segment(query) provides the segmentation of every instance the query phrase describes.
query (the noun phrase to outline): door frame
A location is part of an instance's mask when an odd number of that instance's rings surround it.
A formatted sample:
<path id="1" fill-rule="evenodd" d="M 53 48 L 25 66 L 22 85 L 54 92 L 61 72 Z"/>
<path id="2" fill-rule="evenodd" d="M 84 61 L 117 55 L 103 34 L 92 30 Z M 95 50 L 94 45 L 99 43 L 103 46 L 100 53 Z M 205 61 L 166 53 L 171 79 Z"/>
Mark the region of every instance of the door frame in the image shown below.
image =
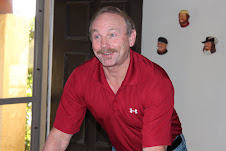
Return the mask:
<path id="1" fill-rule="evenodd" d="M 39 151 L 40 149 L 40 136 L 41 128 L 40 130 L 41 124 L 41 120 L 40 122 L 41 116 L 42 89 L 43 85 L 42 83 L 43 65 L 43 38 L 43 32 L 44 26 L 43 28 L 44 18 L 44 0 L 36 0 L 36 7 L 35 28 L 35 34 L 34 51 L 34 55 L 33 76 L 33 88 L 32 97 L 9 98 L 0 98 L 0 105 L 27 103 L 31 102 L 32 104 L 32 113 L 31 134 L 31 138 L 30 151 Z"/>

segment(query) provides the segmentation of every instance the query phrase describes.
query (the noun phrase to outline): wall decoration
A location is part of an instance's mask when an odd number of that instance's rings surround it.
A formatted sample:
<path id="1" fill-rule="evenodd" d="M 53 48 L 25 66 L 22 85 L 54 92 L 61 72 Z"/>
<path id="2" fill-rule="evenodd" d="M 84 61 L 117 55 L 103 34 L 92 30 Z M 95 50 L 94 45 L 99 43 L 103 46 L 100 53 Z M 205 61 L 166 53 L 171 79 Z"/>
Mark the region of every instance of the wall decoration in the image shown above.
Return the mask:
<path id="1" fill-rule="evenodd" d="M 158 40 L 157 49 L 157 53 L 160 55 L 166 54 L 168 50 L 167 49 L 168 42 L 166 38 L 162 37 L 159 37 Z"/>
<path id="2" fill-rule="evenodd" d="M 216 47 L 215 47 L 218 42 L 218 39 L 215 37 L 210 36 L 205 38 L 207 39 L 201 43 L 204 43 L 203 52 L 204 54 L 208 55 L 216 52 Z"/>
<path id="3" fill-rule="evenodd" d="M 189 26 L 190 22 L 189 24 L 189 20 L 190 16 L 188 11 L 186 10 L 181 10 L 179 13 L 179 23 L 182 28 L 184 28 L 188 26 Z"/>

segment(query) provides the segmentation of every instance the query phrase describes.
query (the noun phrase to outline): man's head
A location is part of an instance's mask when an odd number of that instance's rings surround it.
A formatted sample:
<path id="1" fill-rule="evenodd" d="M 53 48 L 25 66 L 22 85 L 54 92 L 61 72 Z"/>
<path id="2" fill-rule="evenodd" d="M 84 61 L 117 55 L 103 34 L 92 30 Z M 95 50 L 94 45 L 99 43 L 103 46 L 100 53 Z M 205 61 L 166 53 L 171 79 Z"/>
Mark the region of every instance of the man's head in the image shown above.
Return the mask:
<path id="1" fill-rule="evenodd" d="M 129 56 L 130 48 L 134 45 L 136 38 L 136 32 L 134 23 L 124 12 L 117 8 L 110 6 L 106 7 L 105 7 L 98 11 L 91 21 L 89 30 L 90 34 L 90 38 L 92 42 L 92 47 L 95 55 L 99 60 L 102 64 L 103 66 L 108 67 L 112 67 L 124 65 L 126 62 L 128 65 L 130 58 L 130 54 Z"/>
<path id="2" fill-rule="evenodd" d="M 190 16 L 188 11 L 186 10 L 181 10 L 179 13 L 179 22 L 181 27 L 187 27 L 189 24 L 189 20 Z"/>
<path id="3" fill-rule="evenodd" d="M 215 46 L 217 43 L 218 42 L 216 38 L 214 37 L 213 37 L 209 36 L 211 37 L 206 37 L 206 40 L 201 43 L 204 43 L 203 51 L 210 51 L 210 53 L 212 53 L 216 52 L 216 50 Z"/>
<path id="4" fill-rule="evenodd" d="M 100 15 L 106 13 L 110 13 L 115 14 L 120 16 L 124 19 L 127 26 L 127 33 L 129 36 L 132 32 L 132 30 L 135 30 L 135 24 L 133 20 L 123 11 L 116 7 L 111 6 L 107 6 L 100 9 L 100 10 L 95 13 L 91 20 L 89 28 L 89 33 L 91 36 L 92 32 L 92 25 L 94 20 Z M 91 42 L 92 40 L 90 36 Z"/>
<path id="5" fill-rule="evenodd" d="M 167 51 L 167 46 L 168 42 L 166 38 L 162 37 L 159 37 L 158 40 L 157 48 L 158 46 L 157 53 L 160 54 L 165 54 Z"/>

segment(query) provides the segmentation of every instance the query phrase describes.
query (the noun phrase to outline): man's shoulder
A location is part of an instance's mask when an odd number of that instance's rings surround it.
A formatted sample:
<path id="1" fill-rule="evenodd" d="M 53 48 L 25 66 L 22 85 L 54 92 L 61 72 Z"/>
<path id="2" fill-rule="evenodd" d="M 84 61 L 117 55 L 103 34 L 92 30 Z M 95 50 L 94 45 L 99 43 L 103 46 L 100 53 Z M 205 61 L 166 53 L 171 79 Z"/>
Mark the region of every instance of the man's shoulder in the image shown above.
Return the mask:
<path id="1" fill-rule="evenodd" d="M 74 71 L 74 72 L 78 73 L 77 72 L 81 73 L 82 72 L 83 73 L 84 72 L 88 74 L 89 73 L 94 71 L 98 65 L 98 61 L 99 62 L 96 57 L 94 57 L 86 61 L 80 65 L 75 68 Z"/>
<path id="2" fill-rule="evenodd" d="M 78 66 L 74 69 L 69 78 L 72 79 L 74 80 L 72 81 L 75 81 L 79 83 L 79 82 L 83 82 L 87 81 L 88 83 L 88 79 L 90 79 L 97 68 L 98 64 L 99 61 L 94 57 L 92 58 Z"/>
<path id="3" fill-rule="evenodd" d="M 165 74 L 166 73 L 164 69 L 161 66 L 154 62 L 142 55 L 135 52 L 134 53 L 134 57 L 136 61 L 135 63 L 138 64 L 139 68 L 142 68 L 142 70 L 147 72 L 148 73 L 161 73 Z"/>
<path id="4" fill-rule="evenodd" d="M 169 78 L 166 72 L 161 66 L 154 62 L 142 55 L 135 52 L 133 54 L 135 62 L 135 63 L 137 67 L 140 71 L 142 79 L 148 80 L 155 79 Z"/>

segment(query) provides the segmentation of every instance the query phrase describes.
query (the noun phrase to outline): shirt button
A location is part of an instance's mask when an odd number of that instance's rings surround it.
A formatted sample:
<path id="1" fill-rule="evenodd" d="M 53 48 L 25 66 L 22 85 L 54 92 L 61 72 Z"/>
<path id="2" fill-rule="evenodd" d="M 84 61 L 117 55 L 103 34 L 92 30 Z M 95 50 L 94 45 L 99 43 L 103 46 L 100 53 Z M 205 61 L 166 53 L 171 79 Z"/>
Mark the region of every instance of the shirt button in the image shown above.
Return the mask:
<path id="1" fill-rule="evenodd" d="M 114 110 L 118 110 L 117 107 L 118 109 L 117 105 L 118 107 L 117 102 L 117 100 L 114 100 L 113 107 Z"/>

